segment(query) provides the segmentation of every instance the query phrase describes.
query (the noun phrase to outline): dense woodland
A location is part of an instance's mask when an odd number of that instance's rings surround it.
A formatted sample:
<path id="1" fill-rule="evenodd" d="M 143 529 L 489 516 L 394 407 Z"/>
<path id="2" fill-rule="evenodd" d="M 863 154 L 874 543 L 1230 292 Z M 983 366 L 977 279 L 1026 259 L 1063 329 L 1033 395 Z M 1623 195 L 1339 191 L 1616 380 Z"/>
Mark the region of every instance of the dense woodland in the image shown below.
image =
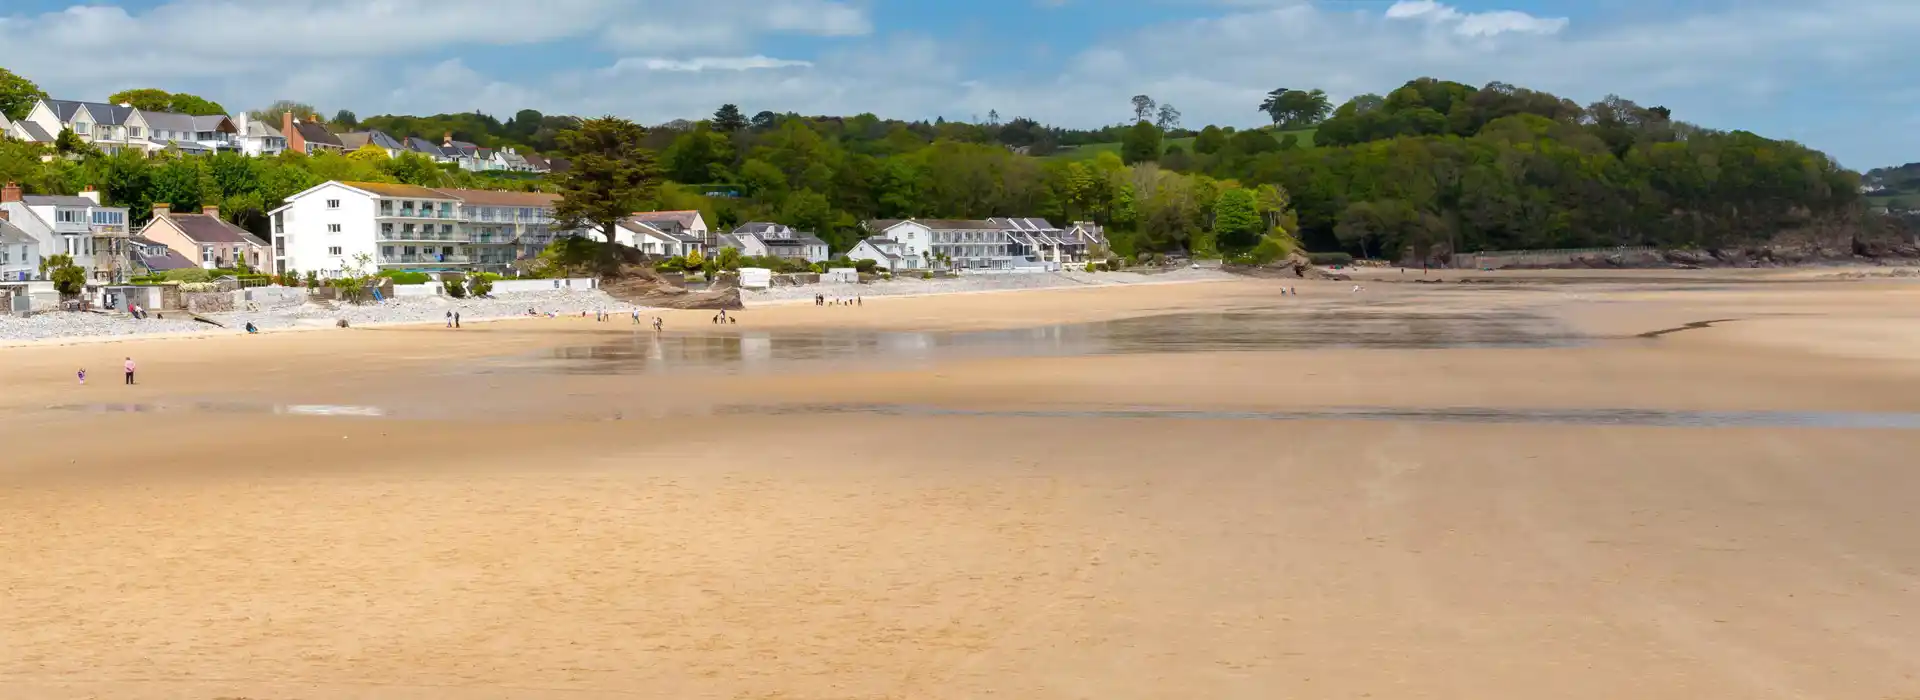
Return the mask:
<path id="1" fill-rule="evenodd" d="M 839 251 L 863 236 L 858 222 L 871 218 L 1037 216 L 1061 222 L 1090 219 L 1108 226 L 1118 253 L 1238 254 L 1271 239 L 1375 257 L 1444 256 L 1450 251 L 1638 245 L 1709 248 L 1762 242 L 1782 232 L 1858 228 L 1866 215 L 1859 177 L 1805 146 L 1744 132 L 1721 132 L 1678 121 L 1668 110 L 1612 97 L 1584 106 L 1550 94 L 1498 83 L 1480 87 L 1422 77 L 1383 95 L 1362 95 L 1334 108 L 1320 90 L 1276 90 L 1248 112 L 1268 114 L 1271 127 L 1182 129 L 1178 110 L 1143 95 L 1133 99 L 1130 123 L 1094 130 L 1067 130 L 991 113 L 976 123 L 744 113 L 728 104 L 707 119 L 655 125 L 639 137 L 663 181 L 652 197 L 653 207 L 702 209 L 717 226 L 772 219 L 818 233 Z M 37 191 L 71 192 L 91 183 L 138 213 L 157 200 L 188 208 L 211 202 L 251 229 L 265 226 L 259 215 L 286 195 L 327 179 L 367 179 L 450 186 L 557 189 L 554 182 L 480 177 L 411 157 L 389 160 L 378 154 L 278 158 L 105 156 L 78 150 L 43 164 L 40 145 L 0 144 L 0 178 L 19 180 Z M 357 117 L 342 110 L 329 119 L 338 129 L 377 128 L 397 136 L 457 139 L 561 155 L 581 120 L 526 110 L 503 122 L 482 114 Z M 320 113 L 310 106 L 282 102 L 260 111 Z M 1250 207 L 1258 230 L 1243 231 Z"/>

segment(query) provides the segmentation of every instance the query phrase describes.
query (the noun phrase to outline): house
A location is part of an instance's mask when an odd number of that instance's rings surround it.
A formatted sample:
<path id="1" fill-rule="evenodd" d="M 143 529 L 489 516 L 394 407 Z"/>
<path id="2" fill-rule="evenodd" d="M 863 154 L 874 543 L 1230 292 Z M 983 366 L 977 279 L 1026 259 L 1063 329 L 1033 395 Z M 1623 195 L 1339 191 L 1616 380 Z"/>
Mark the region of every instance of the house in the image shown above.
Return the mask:
<path id="1" fill-rule="evenodd" d="M 35 240 L 41 257 L 63 254 L 71 256 L 75 264 L 87 270 L 90 279 L 99 282 L 122 281 L 131 269 L 127 256 L 128 214 L 125 208 L 103 206 L 100 192 L 89 187 L 78 195 L 26 195 L 16 183 L 7 183 L 0 191 L 0 211 L 5 211 L 10 223 Z"/>
<path id="2" fill-rule="evenodd" d="M 638 214 L 620 221 L 614 238 L 614 242 L 634 248 L 648 255 L 671 257 L 684 256 L 692 252 L 706 253 L 705 236 L 688 231 L 678 221 L 671 219 L 647 219 Z"/>
<path id="3" fill-rule="evenodd" d="M 217 207 L 207 206 L 198 214 L 172 212 L 169 204 L 156 202 L 153 206 L 151 219 L 138 234 L 140 238 L 160 244 L 207 269 L 233 268 L 243 264 L 255 270 L 267 270 L 272 260 L 267 243 L 245 230 L 223 220 Z"/>
<path id="4" fill-rule="evenodd" d="M 898 241 L 880 237 L 871 237 L 860 241 L 848 252 L 847 257 L 853 260 L 873 260 L 879 268 L 890 270 L 905 270 L 918 269 L 923 266 L 917 257 L 909 259 L 908 253 Z"/>
<path id="5" fill-rule="evenodd" d="M 40 259 L 38 241 L 24 230 L 10 222 L 10 211 L 0 209 L 0 281 L 28 281 L 38 278 Z"/>
<path id="6" fill-rule="evenodd" d="M 63 130 L 70 130 L 83 141 L 91 144 L 105 153 L 113 153 L 130 146 L 126 121 L 135 112 L 131 106 L 64 100 L 43 99 L 38 101 L 21 122 L 36 125 L 34 142 L 52 143 Z M 46 137 L 44 141 L 39 140 L 41 135 Z"/>
<path id="7" fill-rule="evenodd" d="M 1082 263 L 1097 260 L 1104 260 L 1111 250 L 1110 243 L 1102 227 L 1095 222 L 1075 222 L 1062 232 L 1061 236 L 1068 263 Z"/>
<path id="8" fill-rule="evenodd" d="M 129 239 L 133 270 L 135 274 L 151 275 L 177 269 L 188 269 L 201 267 L 201 265 L 165 245 L 137 235 Z"/>
<path id="9" fill-rule="evenodd" d="M 2 132 L 5 137 L 30 143 L 51 144 L 57 139 L 57 132 L 51 133 L 39 124 L 24 119 L 12 123 Z"/>
<path id="10" fill-rule="evenodd" d="M 141 147 L 148 153 L 172 149 L 187 153 L 206 154 L 222 151 L 241 151 L 241 145 L 237 126 L 225 115 L 197 116 L 135 109 L 127 119 L 128 142 Z"/>
<path id="11" fill-rule="evenodd" d="M 528 152 L 522 156 L 527 162 L 530 172 L 541 173 L 547 173 L 552 171 L 552 167 L 548 159 L 536 153 Z"/>
<path id="12" fill-rule="evenodd" d="M 525 157 L 520 155 L 513 146 L 498 150 L 497 154 L 503 169 L 512 172 L 532 172 L 531 167 Z"/>
<path id="13" fill-rule="evenodd" d="M 745 246 L 740 250 L 745 255 L 778 257 L 805 260 L 809 262 L 824 262 L 830 258 L 827 244 L 812 233 L 798 232 L 783 224 L 764 222 L 749 222 L 735 229 L 730 235 Z"/>
<path id="14" fill-rule="evenodd" d="M 331 181 L 286 198 L 284 205 L 270 212 L 276 272 L 312 271 L 324 278 L 340 276 L 364 255 L 373 268 L 424 271 L 471 271 L 508 272 L 514 262 L 536 256 L 555 239 L 580 233 L 554 229 L 557 194 L 432 188 L 398 184 Z"/>
<path id="15" fill-rule="evenodd" d="M 426 139 L 415 137 L 408 137 L 403 143 L 408 151 L 420 154 L 429 157 L 437 163 L 457 163 L 457 154 L 449 155 L 441 146 L 437 145 Z"/>
<path id="16" fill-rule="evenodd" d="M 1106 246 L 1106 239 L 1098 226 L 1089 222 L 1076 222 L 1073 227 L 1062 229 L 1041 218 L 991 218 L 983 220 L 942 220 L 936 219 L 874 220 L 862 224 L 871 236 L 894 241 L 907 261 L 915 259 L 928 266 L 947 266 L 957 269 L 1004 270 L 1031 268 L 1046 269 L 1087 261 L 1090 249 Z"/>
<path id="17" fill-rule="evenodd" d="M 677 229 L 679 233 L 697 236 L 703 250 L 716 250 L 715 241 L 712 236 L 712 232 L 704 218 L 703 214 L 697 210 L 675 210 L 670 211 L 636 212 L 633 217 L 640 221 L 646 222 L 664 231 Z"/>
<path id="18" fill-rule="evenodd" d="M 385 150 L 389 158 L 397 157 L 401 153 L 411 150 L 404 142 L 378 130 L 365 131 L 337 134 L 344 151 L 351 152 L 368 145 L 372 145 Z"/>
<path id="19" fill-rule="evenodd" d="M 266 122 L 254 119 L 245 113 L 233 118 L 237 139 L 242 153 L 248 156 L 257 157 L 275 156 L 287 150 L 287 139 L 281 131 Z"/>
<path id="20" fill-rule="evenodd" d="M 345 150 L 344 145 L 337 136 L 324 125 L 316 115 L 306 120 L 296 119 L 292 112 L 284 112 L 280 130 L 287 140 L 287 150 L 308 155 L 314 155 L 326 151 L 340 152 Z"/>

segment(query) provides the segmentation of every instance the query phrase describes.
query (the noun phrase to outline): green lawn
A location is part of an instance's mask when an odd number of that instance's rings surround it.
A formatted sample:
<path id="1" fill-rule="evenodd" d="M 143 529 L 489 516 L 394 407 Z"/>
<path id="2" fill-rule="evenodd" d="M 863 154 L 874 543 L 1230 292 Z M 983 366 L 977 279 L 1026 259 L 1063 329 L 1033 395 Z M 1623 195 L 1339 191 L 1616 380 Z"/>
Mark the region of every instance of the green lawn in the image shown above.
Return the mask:
<path id="1" fill-rule="evenodd" d="M 1063 149 L 1047 158 L 1070 161 L 1078 161 L 1089 160 L 1096 157 L 1102 152 L 1113 152 L 1117 154 L 1120 150 L 1121 144 L 1117 142 L 1089 144 Z M 1315 128 L 1281 131 L 1273 130 L 1274 138 L 1279 139 L 1289 134 L 1295 135 L 1301 147 L 1313 147 Z M 1191 153 L 1196 137 L 1182 137 L 1163 141 L 1163 148 L 1169 148 L 1176 145 Z"/>
<path id="2" fill-rule="evenodd" d="M 1864 198 L 1869 206 L 1883 206 L 1907 209 L 1920 209 L 1920 193 L 1901 193 L 1897 194 L 1868 196 Z"/>

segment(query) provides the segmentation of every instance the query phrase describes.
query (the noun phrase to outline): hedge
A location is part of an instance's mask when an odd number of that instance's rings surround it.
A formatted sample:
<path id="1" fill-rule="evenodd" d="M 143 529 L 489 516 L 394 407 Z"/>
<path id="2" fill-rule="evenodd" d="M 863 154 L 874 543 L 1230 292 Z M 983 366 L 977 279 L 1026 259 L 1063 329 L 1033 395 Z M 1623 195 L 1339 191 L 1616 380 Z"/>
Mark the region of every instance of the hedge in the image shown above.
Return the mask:
<path id="1" fill-rule="evenodd" d="M 1328 252 L 1324 253 L 1307 253 L 1308 261 L 1315 265 L 1351 265 L 1355 259 L 1351 254 L 1343 252 Z"/>

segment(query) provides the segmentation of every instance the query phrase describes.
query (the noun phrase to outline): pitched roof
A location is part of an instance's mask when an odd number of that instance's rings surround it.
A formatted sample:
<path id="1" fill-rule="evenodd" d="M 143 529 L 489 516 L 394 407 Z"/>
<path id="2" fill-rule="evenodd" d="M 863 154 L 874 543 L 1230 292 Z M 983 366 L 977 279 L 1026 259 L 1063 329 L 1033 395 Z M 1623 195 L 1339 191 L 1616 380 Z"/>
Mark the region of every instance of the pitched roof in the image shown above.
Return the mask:
<path id="1" fill-rule="evenodd" d="M 418 137 L 408 137 L 405 142 L 405 147 L 409 150 L 438 158 L 445 158 L 450 156 L 442 147 L 426 139 Z"/>
<path id="2" fill-rule="evenodd" d="M 162 271 L 198 267 L 194 262 L 177 252 L 170 249 L 163 249 L 161 253 L 151 255 L 137 252 L 135 256 L 140 264 L 153 271 Z"/>
<path id="3" fill-rule="evenodd" d="M 96 204 L 89 198 L 79 196 L 61 195 L 26 195 L 21 198 L 22 202 L 30 206 L 92 207 Z"/>
<path id="4" fill-rule="evenodd" d="M 169 213 L 164 217 L 171 222 L 188 238 L 197 243 L 246 243 L 262 246 L 267 244 L 252 234 L 217 217 L 203 214 L 179 214 Z"/>
<path id="5" fill-rule="evenodd" d="M 990 221 L 984 220 L 925 219 L 913 221 L 934 230 L 1001 230 L 1001 226 Z"/>
<path id="6" fill-rule="evenodd" d="M 548 159 L 536 153 L 530 152 L 522 155 L 528 165 L 536 169 L 550 169 L 551 165 Z"/>
<path id="7" fill-rule="evenodd" d="M 392 183 L 380 183 L 348 181 L 339 183 L 345 186 L 361 190 L 385 197 L 400 197 L 434 199 L 457 199 L 457 197 L 440 191 L 420 186 Z"/>
<path id="8" fill-rule="evenodd" d="M 746 222 L 737 227 L 733 231 L 734 234 L 760 234 L 769 232 L 791 230 L 781 224 L 769 222 Z"/>
<path id="9" fill-rule="evenodd" d="M 825 245 L 825 242 L 813 234 L 805 232 L 793 232 L 790 237 L 763 239 L 763 243 L 769 247 L 789 247 L 811 245 Z"/>
<path id="10" fill-rule="evenodd" d="M 343 147 L 350 150 L 356 149 L 371 144 L 387 150 L 403 150 L 408 147 L 382 131 L 372 130 L 368 131 L 337 134 Z"/>
<path id="11" fill-rule="evenodd" d="M 140 110 L 141 117 L 150 128 L 184 132 L 218 131 L 223 122 L 232 129 L 231 121 L 224 115 L 190 115 L 168 112 Z"/>
<path id="12" fill-rule="evenodd" d="M 877 219 L 865 221 L 863 225 L 871 232 L 877 233 L 893 227 L 907 220 L 900 219 Z"/>
<path id="13" fill-rule="evenodd" d="M 672 222 L 684 228 L 692 228 L 693 223 L 701 217 L 701 213 L 696 210 L 675 210 L 669 211 L 636 212 L 633 216 L 639 220 L 651 222 Z"/>
<path id="14" fill-rule="evenodd" d="M 255 137 L 284 138 L 284 135 L 276 127 L 263 121 L 250 119 L 246 121 L 246 136 Z"/>
<path id="15" fill-rule="evenodd" d="M 109 125 L 122 125 L 134 110 L 130 107 L 124 107 L 112 104 L 91 102 L 47 99 L 46 102 L 62 123 L 71 122 L 81 107 L 84 106 L 97 123 Z"/>
<path id="16" fill-rule="evenodd" d="M 17 226 L 6 220 L 0 220 L 0 243 L 11 245 L 35 244 L 36 240 Z"/>
<path id="17" fill-rule="evenodd" d="M 338 147 L 345 147 L 337 136 L 321 124 L 305 121 L 296 121 L 294 126 L 304 140 L 311 144 L 330 145 Z"/>
<path id="18" fill-rule="evenodd" d="M 54 141 L 56 137 L 50 134 L 41 126 L 37 123 L 23 120 L 15 123 L 16 127 L 26 134 L 28 138 L 34 142 L 44 143 Z"/>
<path id="19" fill-rule="evenodd" d="M 435 190 L 448 197 L 457 198 L 466 204 L 486 206 L 527 207 L 553 207 L 560 199 L 559 195 L 547 193 L 461 189 L 443 189 Z"/>

